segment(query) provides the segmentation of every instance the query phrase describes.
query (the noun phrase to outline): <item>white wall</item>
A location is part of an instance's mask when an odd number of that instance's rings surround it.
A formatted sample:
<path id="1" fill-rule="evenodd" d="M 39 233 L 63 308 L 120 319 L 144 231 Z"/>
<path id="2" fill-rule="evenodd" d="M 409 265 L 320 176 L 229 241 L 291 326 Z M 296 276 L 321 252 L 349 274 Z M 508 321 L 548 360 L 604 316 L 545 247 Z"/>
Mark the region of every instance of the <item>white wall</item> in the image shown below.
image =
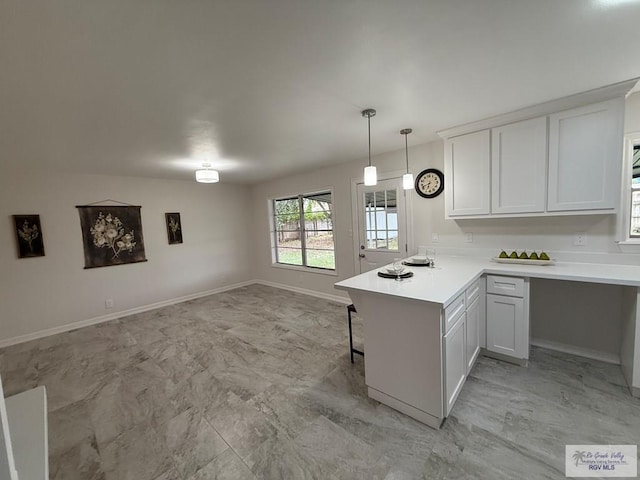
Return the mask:
<path id="1" fill-rule="evenodd" d="M 250 227 L 248 188 L 223 184 L 201 185 L 196 182 L 96 175 L 64 174 L 36 174 L 32 172 L 3 170 L 0 179 L 0 261 L 0 304 L 2 308 L 0 326 L 0 341 L 159 302 L 214 289 L 250 279 L 251 250 L 249 237 Z M 142 206 L 141 213 L 147 262 L 85 270 L 79 216 L 75 206 L 104 200 L 112 199 Z M 42 257 L 18 259 L 11 214 L 40 214 L 46 255 Z M 168 245 L 164 212 L 181 212 L 184 244 Z M 114 299 L 115 308 L 105 310 L 106 298 Z"/>

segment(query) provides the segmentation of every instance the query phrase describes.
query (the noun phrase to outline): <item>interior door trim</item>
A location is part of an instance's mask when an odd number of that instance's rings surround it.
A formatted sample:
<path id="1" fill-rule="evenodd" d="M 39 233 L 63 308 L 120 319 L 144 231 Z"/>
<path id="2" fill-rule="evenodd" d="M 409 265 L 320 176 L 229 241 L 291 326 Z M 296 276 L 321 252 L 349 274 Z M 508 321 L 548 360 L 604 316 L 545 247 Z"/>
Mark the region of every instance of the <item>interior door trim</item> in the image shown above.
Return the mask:
<path id="1" fill-rule="evenodd" d="M 353 249 L 353 275 L 360 275 L 360 260 L 358 256 L 360 250 L 359 239 L 358 203 L 357 186 L 364 183 L 363 177 L 351 178 L 351 216 L 352 220 L 351 233 Z M 413 189 L 409 190 L 403 190 L 405 193 L 405 222 L 407 249 L 408 251 L 405 256 L 409 256 L 414 250 L 414 232 L 412 218 L 413 220 Z M 401 170 L 385 173 L 378 174 L 378 180 L 401 179 L 405 172 Z"/>

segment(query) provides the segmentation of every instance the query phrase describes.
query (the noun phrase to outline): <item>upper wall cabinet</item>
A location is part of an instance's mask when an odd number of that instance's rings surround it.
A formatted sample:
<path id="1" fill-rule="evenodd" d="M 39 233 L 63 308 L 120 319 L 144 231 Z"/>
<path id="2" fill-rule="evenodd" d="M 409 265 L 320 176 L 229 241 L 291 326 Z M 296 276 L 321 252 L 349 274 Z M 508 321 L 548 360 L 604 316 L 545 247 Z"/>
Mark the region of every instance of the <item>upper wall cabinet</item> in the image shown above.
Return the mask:
<path id="1" fill-rule="evenodd" d="M 491 173 L 492 213 L 507 213 L 544 212 L 546 201 L 546 168 L 547 146 L 547 126 L 546 117 L 542 117 L 514 123 L 492 129 L 491 134 Z"/>
<path id="2" fill-rule="evenodd" d="M 490 207 L 490 134 L 489 129 L 460 136 L 445 140 L 445 199 L 447 216 L 462 216 L 485 215 L 489 213 Z"/>
<path id="3" fill-rule="evenodd" d="M 623 155 L 624 97 L 639 79 L 627 81 L 438 132 L 445 142 L 445 201 L 447 218 L 473 218 L 592 214 L 615 214 L 620 204 L 621 171 Z"/>
<path id="4" fill-rule="evenodd" d="M 549 116 L 549 179 L 548 210 L 553 212 L 562 211 L 596 210 L 608 209 L 615 210 L 619 201 L 623 140 L 624 99 L 620 98 L 554 114 Z"/>

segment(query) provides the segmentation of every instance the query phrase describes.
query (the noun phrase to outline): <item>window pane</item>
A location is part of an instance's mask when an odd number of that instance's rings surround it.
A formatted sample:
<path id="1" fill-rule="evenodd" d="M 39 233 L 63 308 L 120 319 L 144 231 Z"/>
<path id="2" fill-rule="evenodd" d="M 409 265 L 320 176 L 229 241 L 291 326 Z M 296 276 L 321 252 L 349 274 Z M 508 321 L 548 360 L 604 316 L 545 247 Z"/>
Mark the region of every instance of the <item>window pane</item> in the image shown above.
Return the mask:
<path id="1" fill-rule="evenodd" d="M 273 204 L 274 206 L 274 213 L 276 224 L 276 228 L 280 229 L 280 226 L 286 226 L 286 229 L 292 229 L 299 228 L 300 212 L 299 202 L 297 198 L 292 199 L 274 200 Z"/>
<path id="2" fill-rule="evenodd" d="M 333 250 L 319 250 L 307 249 L 307 266 L 314 267 L 330 269 L 335 269 L 335 255 Z"/>
<path id="3" fill-rule="evenodd" d="M 374 196 L 373 192 L 366 192 L 365 195 L 365 206 L 369 207 L 373 207 L 374 206 L 373 201 L 374 203 Z"/>
<path id="4" fill-rule="evenodd" d="M 300 229 L 300 219 L 299 215 L 290 214 L 286 215 L 275 215 L 275 223 L 276 229 L 281 230 L 296 230 Z"/>
<path id="5" fill-rule="evenodd" d="M 386 238 L 382 239 L 378 239 L 376 242 L 376 248 L 379 249 L 387 249 L 387 242 Z M 383 231 L 382 233 L 384 233 Z"/>
<path id="6" fill-rule="evenodd" d="M 305 230 L 332 230 L 333 227 L 331 218 L 326 216 L 323 214 L 318 215 L 314 214 L 305 214 Z"/>
<path id="7" fill-rule="evenodd" d="M 640 237 L 640 191 L 636 190 L 632 192 L 631 224 L 630 227 L 630 236 L 635 237 Z"/>
<path id="8" fill-rule="evenodd" d="M 391 230 L 389 231 L 388 232 L 388 239 L 389 237 L 388 245 L 388 249 L 390 250 L 399 251 L 398 238 L 398 231 L 396 230 Z"/>
<path id="9" fill-rule="evenodd" d="M 301 249 L 301 241 L 300 232 L 286 232 L 278 231 L 275 232 L 276 240 L 276 245 L 279 247 L 294 248 Z"/>
<path id="10" fill-rule="evenodd" d="M 334 245 L 333 232 L 315 231 L 306 231 L 306 247 L 309 249 L 325 249 L 332 250 L 335 248 Z"/>
<path id="11" fill-rule="evenodd" d="M 277 250 L 277 262 L 279 263 L 295 265 L 302 265 L 302 250 L 298 249 L 278 247 Z"/>

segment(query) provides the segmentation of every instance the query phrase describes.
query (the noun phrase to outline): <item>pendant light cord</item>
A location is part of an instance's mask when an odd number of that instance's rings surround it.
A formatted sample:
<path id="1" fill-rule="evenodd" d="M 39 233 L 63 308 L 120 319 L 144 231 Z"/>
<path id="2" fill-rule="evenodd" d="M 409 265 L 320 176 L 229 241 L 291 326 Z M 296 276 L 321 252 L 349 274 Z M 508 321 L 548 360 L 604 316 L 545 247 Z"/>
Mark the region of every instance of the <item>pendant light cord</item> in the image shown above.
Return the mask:
<path id="1" fill-rule="evenodd" d="M 368 165 L 371 166 L 371 138 L 370 125 L 370 121 L 371 115 L 366 116 L 368 117 Z"/>
<path id="2" fill-rule="evenodd" d="M 407 173 L 409 172 L 408 153 L 408 138 L 407 140 L 408 135 L 406 133 L 405 136 L 405 147 L 406 165 L 406 169 Z"/>

